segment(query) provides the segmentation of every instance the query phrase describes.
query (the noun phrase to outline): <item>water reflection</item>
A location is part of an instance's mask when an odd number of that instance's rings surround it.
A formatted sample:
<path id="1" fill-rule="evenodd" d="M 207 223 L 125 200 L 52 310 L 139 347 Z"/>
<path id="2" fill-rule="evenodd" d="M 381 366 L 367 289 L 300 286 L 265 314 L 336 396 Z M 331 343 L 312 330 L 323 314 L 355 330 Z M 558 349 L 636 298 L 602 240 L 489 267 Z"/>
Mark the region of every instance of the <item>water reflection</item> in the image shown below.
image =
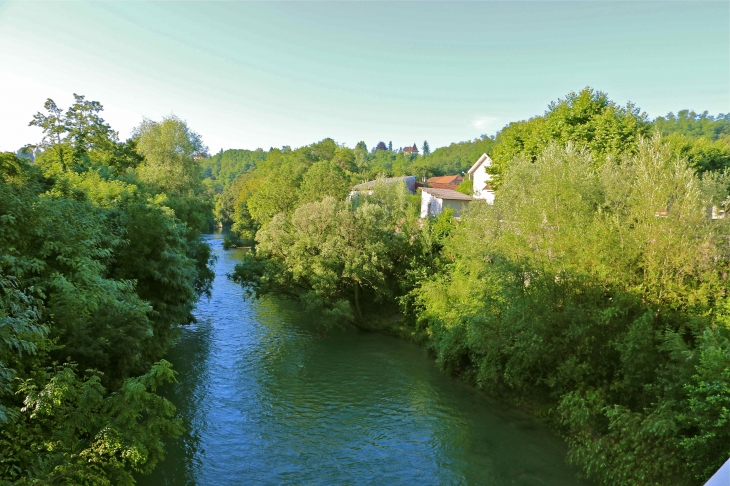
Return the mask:
<path id="1" fill-rule="evenodd" d="M 179 374 L 179 384 L 166 391 L 188 426 L 188 434 L 169 448 L 168 458 L 150 477 L 140 478 L 140 485 L 182 484 L 429 484 L 572 485 L 582 484 L 564 463 L 565 445 L 529 418 L 489 401 L 484 395 L 440 373 L 419 347 L 384 335 L 339 331 L 330 332 L 325 339 L 318 338 L 317 323 L 283 303 L 271 301 L 252 303 L 242 301 L 241 289 L 227 279 L 241 253 L 222 251 L 220 236 L 211 236 L 210 243 L 219 255 L 212 298 L 199 304 L 196 315 L 200 323 L 188 330 L 169 356 Z"/>

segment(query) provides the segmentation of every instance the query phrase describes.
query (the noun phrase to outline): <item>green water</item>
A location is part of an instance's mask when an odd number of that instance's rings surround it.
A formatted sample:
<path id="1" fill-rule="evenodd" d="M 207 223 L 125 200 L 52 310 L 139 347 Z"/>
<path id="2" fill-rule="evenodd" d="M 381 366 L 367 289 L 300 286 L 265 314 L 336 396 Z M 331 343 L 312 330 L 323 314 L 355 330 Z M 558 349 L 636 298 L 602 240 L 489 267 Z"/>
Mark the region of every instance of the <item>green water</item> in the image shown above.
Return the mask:
<path id="1" fill-rule="evenodd" d="M 566 445 L 528 416 L 491 401 L 481 393 L 441 373 L 423 350 L 408 342 L 378 334 L 331 330 L 325 338 L 318 333 L 316 324 L 289 306 L 271 301 L 245 302 L 240 288 L 227 279 L 242 251 L 222 251 L 222 236 L 213 234 L 208 240 L 218 257 L 212 299 L 200 301 L 196 313 L 199 323 L 189 328 L 168 357 L 179 373 L 179 383 L 164 392 L 176 406 L 189 431 L 168 448 L 168 457 L 152 475 L 138 479 L 140 485 L 327 484 L 435 485 L 440 484 L 511 485 L 585 485 L 565 463 Z"/>

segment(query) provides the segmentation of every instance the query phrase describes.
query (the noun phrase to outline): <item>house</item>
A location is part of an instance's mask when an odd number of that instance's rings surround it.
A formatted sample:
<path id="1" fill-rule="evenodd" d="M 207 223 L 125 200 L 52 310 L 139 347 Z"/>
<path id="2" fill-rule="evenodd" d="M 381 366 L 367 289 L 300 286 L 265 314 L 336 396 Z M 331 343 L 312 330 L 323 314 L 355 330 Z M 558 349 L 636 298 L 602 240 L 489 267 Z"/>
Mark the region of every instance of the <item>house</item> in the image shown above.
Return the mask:
<path id="1" fill-rule="evenodd" d="M 418 155 L 419 151 L 415 143 L 412 147 L 407 147 L 403 148 L 403 153 L 406 155 Z"/>
<path id="2" fill-rule="evenodd" d="M 495 196 L 493 189 L 490 185 L 492 178 L 491 174 L 486 173 L 486 169 L 491 166 L 492 160 L 485 152 L 469 170 L 468 173 L 469 179 L 473 181 L 473 195 L 474 199 L 480 199 L 485 200 L 489 204 L 493 204 Z"/>
<path id="3" fill-rule="evenodd" d="M 353 186 L 350 193 L 350 198 L 356 197 L 361 193 L 372 194 L 373 187 L 380 182 L 389 183 L 393 183 L 400 182 L 404 183 L 406 187 L 411 194 L 415 194 L 416 190 L 416 176 L 403 176 L 399 177 L 395 177 L 387 178 L 364 182 L 360 184 Z"/>
<path id="4" fill-rule="evenodd" d="M 446 189 L 450 189 L 455 190 L 464 180 L 462 176 L 456 175 L 452 175 L 450 176 L 442 176 L 429 178 L 426 182 L 427 182 L 427 187 L 433 188 Z"/>
<path id="5" fill-rule="evenodd" d="M 420 218 L 425 218 L 431 216 L 437 216 L 446 208 L 452 208 L 454 212 L 454 216 L 460 216 L 465 207 L 472 199 L 472 197 L 450 189 L 432 188 L 424 187 L 422 191 Z"/>
<path id="6" fill-rule="evenodd" d="M 421 188 L 421 218 L 436 216 L 442 212 L 445 207 L 452 207 L 455 216 L 459 216 L 470 200 L 483 200 L 489 204 L 493 204 L 495 198 L 494 191 L 490 184 L 492 177 L 486 170 L 492 163 L 491 159 L 485 152 L 468 171 L 469 180 L 473 180 L 473 196 L 463 194 L 454 190 L 464 179 L 460 176 L 451 176 L 435 177 L 428 180 L 428 187 Z"/>

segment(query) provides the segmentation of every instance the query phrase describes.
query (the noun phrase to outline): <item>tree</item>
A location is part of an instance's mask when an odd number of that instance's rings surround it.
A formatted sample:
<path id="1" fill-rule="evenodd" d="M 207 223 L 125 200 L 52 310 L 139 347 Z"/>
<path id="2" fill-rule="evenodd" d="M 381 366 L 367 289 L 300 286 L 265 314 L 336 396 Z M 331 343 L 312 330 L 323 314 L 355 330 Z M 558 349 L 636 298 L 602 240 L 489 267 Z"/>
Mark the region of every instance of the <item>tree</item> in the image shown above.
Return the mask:
<path id="1" fill-rule="evenodd" d="M 494 183 L 497 188 L 501 183 L 501 176 L 513 160 L 522 157 L 532 161 L 552 142 L 564 145 L 571 142 L 577 146 L 585 146 L 593 155 L 597 164 L 601 164 L 609 158 L 635 152 L 638 140 L 650 135 L 651 127 L 646 115 L 630 102 L 623 107 L 611 101 L 605 93 L 587 87 L 578 93 L 571 92 L 563 99 L 550 103 L 545 114 L 526 121 L 514 122 L 505 127 L 497 136 L 497 142 L 492 153 L 494 163 L 491 169 L 495 176 Z"/>
<path id="2" fill-rule="evenodd" d="M 516 157 L 505 171 L 501 191 L 493 206 L 473 203 L 444 244 L 443 253 L 451 258 L 440 273 L 425 279 L 415 292 L 420 324 L 429 336 L 428 345 L 442 367 L 466 377 L 492 394 L 539 406 L 547 416 L 556 416 L 566 432 L 570 460 L 600 484 L 696 484 L 707 479 L 730 455 L 730 437 L 726 425 L 730 389 L 726 386 L 730 364 L 725 268 L 728 262 L 724 243 L 730 234 L 730 226 L 707 219 L 704 184 L 687 161 L 676 157 L 658 135 L 650 140 L 639 139 L 632 153 L 598 164 L 589 146 L 550 144 L 533 158 Z"/>
<path id="3" fill-rule="evenodd" d="M 388 151 L 391 152 L 393 151 L 393 148 L 392 141 L 389 141 L 388 146 Z"/>
<path id="4" fill-rule="evenodd" d="M 255 252 L 246 256 L 244 262 L 236 267 L 235 279 L 256 297 L 271 294 L 287 296 L 300 300 L 308 307 L 322 312 L 331 319 L 329 323 L 348 321 L 365 327 L 364 313 L 373 309 L 374 303 L 387 304 L 399 287 L 399 276 L 403 275 L 418 246 L 416 235 L 419 230 L 416 215 L 410 208 L 405 185 L 380 182 L 374 189 L 372 196 L 363 197 L 356 205 L 330 197 L 301 205 L 290 214 L 279 213 L 256 234 L 258 244 Z"/>
<path id="5" fill-rule="evenodd" d="M 430 154 L 430 148 L 428 142 L 424 140 L 422 148 L 422 154 L 424 157 Z"/>
<path id="6" fill-rule="evenodd" d="M 68 131 L 63 110 L 57 106 L 53 100 L 48 98 L 44 104 L 47 114 L 39 112 L 33 116 L 33 120 L 29 122 L 29 126 L 36 126 L 42 129 L 43 133 L 43 137 L 39 146 L 45 149 L 53 147 L 57 147 L 57 158 L 60 164 L 62 170 L 66 170 L 66 164 L 63 141 L 65 141 L 65 136 Z"/>
<path id="7" fill-rule="evenodd" d="M 196 190 L 201 179 L 200 169 L 193 156 L 207 152 L 207 147 L 203 144 L 201 136 L 190 129 L 185 121 L 171 115 L 158 122 L 146 119 L 135 129 L 134 137 L 137 142 L 137 149 L 146 159 L 139 169 L 139 174 L 142 181 L 157 187 L 163 192 L 172 195 L 184 195 Z"/>
<path id="8" fill-rule="evenodd" d="M 689 110 L 680 110 L 676 116 L 671 112 L 665 117 L 658 117 L 654 120 L 654 124 L 663 135 L 675 134 L 681 134 L 691 138 L 700 137 L 704 137 L 714 140 L 726 138 L 730 138 L 730 113 L 726 114 L 719 114 L 717 117 L 709 115 L 707 111 L 699 114 Z"/>
<path id="9" fill-rule="evenodd" d="M 118 141 L 117 135 L 99 114 L 104 108 L 99 102 L 86 100 L 84 96 L 74 94 L 75 103 L 65 112 L 49 98 L 44 105 L 47 114 L 37 113 L 29 124 L 43 129 L 43 137 L 39 147 L 46 151 L 42 155 L 40 163 L 47 166 L 51 163 L 58 163 L 60 171 L 70 170 L 81 171 L 95 164 L 113 165 Z"/>
<path id="10" fill-rule="evenodd" d="M 56 173 L 52 182 L 37 168 L 28 166 L 12 154 L 0 154 L 0 253 L 0 401 L 0 448 L 3 452 L 0 482 L 23 484 L 130 484 L 132 471 L 148 472 L 163 457 L 163 438 L 179 436 L 180 426 L 171 403 L 154 393 L 156 387 L 174 378 L 168 362 L 154 363 L 166 343 L 154 321 L 167 319 L 166 309 L 143 299 L 136 284 L 144 285 L 134 271 L 138 252 L 123 253 L 129 228 L 120 222 L 128 213 L 124 203 L 136 200 L 135 187 L 103 179 L 97 171 Z M 175 285 L 186 284 L 184 272 L 189 272 L 193 284 L 197 268 L 185 255 L 188 248 L 171 248 L 163 224 L 185 234 L 184 228 L 161 208 L 156 208 L 163 219 L 149 228 L 139 224 L 139 231 L 161 230 L 154 242 L 162 248 L 162 255 L 145 265 L 149 271 L 177 265 L 175 275 L 165 275 L 161 287 L 173 280 Z M 124 267 L 130 278 L 117 278 L 112 266 Z M 171 298 L 179 306 L 180 294 Z"/>
<path id="11" fill-rule="evenodd" d="M 384 151 L 388 150 L 388 149 L 384 142 L 381 141 L 376 145 L 375 150 L 376 151 Z"/>
<path id="12" fill-rule="evenodd" d="M 495 142 L 492 138 L 486 137 L 471 141 L 453 143 L 448 146 L 439 148 L 434 151 L 426 158 L 421 158 L 416 164 L 418 174 L 425 172 L 427 176 L 433 176 L 455 174 L 461 174 L 470 168 L 483 153 L 492 153 Z"/>
<path id="13" fill-rule="evenodd" d="M 351 184 L 349 176 L 338 164 L 328 161 L 321 161 L 312 165 L 304 175 L 299 190 L 300 195 L 299 202 L 308 202 L 317 201 L 327 196 L 340 200 L 344 199 L 349 192 Z"/>

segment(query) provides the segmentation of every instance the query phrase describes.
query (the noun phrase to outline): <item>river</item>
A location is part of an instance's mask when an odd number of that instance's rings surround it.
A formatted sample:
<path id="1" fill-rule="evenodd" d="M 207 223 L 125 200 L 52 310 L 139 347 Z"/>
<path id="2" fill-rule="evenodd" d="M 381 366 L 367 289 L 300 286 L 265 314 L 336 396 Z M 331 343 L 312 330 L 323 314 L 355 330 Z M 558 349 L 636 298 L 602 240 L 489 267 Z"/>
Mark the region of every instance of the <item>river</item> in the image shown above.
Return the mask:
<path id="1" fill-rule="evenodd" d="M 287 304 L 274 301 L 243 301 L 241 288 L 227 278 L 244 250 L 222 250 L 222 235 L 208 235 L 208 241 L 217 257 L 212 297 L 199 302 L 196 312 L 198 323 L 188 328 L 168 356 L 178 373 L 178 383 L 163 392 L 174 403 L 188 430 L 184 436 L 169 445 L 167 457 L 151 475 L 138 478 L 141 486 L 183 485 L 292 484 L 328 484 L 433 485 L 448 484 L 501 485 L 585 485 L 565 463 L 566 445 L 529 416 L 494 402 L 482 393 L 442 373 L 422 349 L 409 342 L 379 334 L 340 330 L 321 335 L 315 322 Z"/>

